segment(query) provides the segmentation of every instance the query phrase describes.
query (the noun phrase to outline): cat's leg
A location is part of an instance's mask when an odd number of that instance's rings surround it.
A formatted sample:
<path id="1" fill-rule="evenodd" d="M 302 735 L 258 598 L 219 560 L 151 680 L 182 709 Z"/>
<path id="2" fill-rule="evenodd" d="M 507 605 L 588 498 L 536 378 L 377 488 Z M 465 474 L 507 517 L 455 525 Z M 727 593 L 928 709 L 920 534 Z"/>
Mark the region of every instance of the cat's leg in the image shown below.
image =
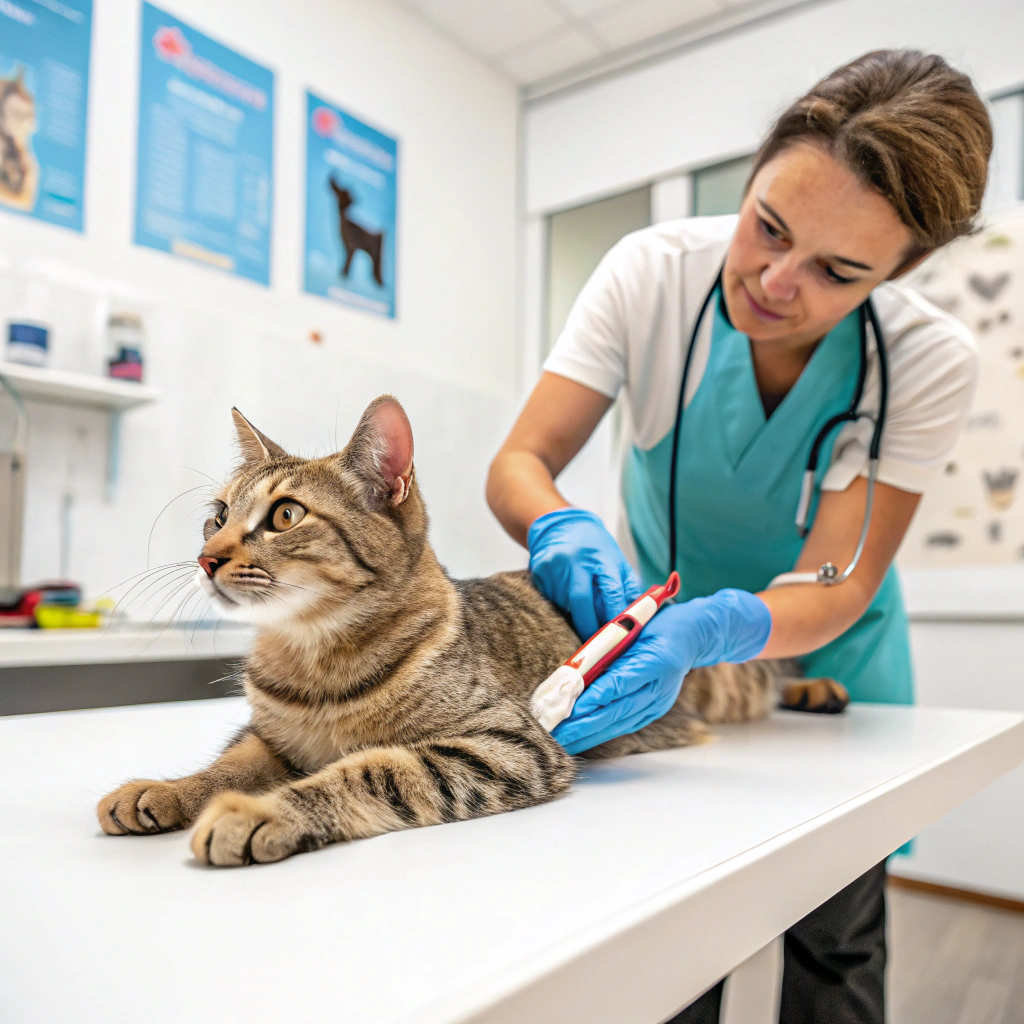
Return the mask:
<path id="1" fill-rule="evenodd" d="M 758 660 L 734 665 L 724 664 L 694 670 L 687 676 L 681 697 L 708 723 L 735 723 L 763 717 L 777 705 L 785 709 L 821 713 L 839 713 L 848 705 L 850 696 L 843 685 L 829 678 L 806 679 L 801 677 L 799 663 L 793 660 Z"/>
<path id="2" fill-rule="evenodd" d="M 756 660 L 738 664 L 722 664 L 694 669 L 687 674 L 680 697 L 682 702 L 709 724 L 739 723 L 764 717 L 776 706 L 779 683 L 782 677 L 797 678 L 798 668 L 793 662 Z"/>
<path id="3" fill-rule="evenodd" d="M 850 702 L 849 693 L 843 685 L 834 679 L 822 677 L 813 679 L 793 678 L 784 678 L 779 681 L 779 707 L 786 710 L 830 714 L 841 713 Z"/>
<path id="4" fill-rule="evenodd" d="M 403 747 L 370 748 L 345 757 L 314 774 L 257 797 L 229 791 L 213 798 L 200 816 L 191 841 L 196 859 L 214 865 L 234 866 L 275 861 L 335 842 L 363 838 L 398 830 L 473 818 L 546 802 L 568 789 L 575 775 L 571 757 L 534 723 L 534 728 L 511 731 L 495 729 Z"/>
<path id="5" fill-rule="evenodd" d="M 196 818 L 209 797 L 214 793 L 229 789 L 252 793 L 263 792 L 287 780 L 291 776 L 286 763 L 261 739 L 246 729 L 241 732 L 212 764 L 198 772 L 176 780 L 134 780 L 124 784 L 101 799 L 97 807 L 98 821 L 105 832 L 112 835 L 130 834 L 139 835 L 156 834 L 188 827 Z"/>

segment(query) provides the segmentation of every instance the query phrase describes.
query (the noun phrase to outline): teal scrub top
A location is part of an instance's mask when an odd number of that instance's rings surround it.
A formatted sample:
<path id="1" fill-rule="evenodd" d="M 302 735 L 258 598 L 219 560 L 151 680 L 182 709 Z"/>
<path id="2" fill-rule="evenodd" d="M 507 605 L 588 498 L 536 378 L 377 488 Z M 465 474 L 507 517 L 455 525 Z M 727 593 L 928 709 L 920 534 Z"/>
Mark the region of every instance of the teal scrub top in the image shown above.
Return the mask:
<path id="1" fill-rule="evenodd" d="M 623 496 L 645 586 L 664 581 L 673 567 L 682 579 L 681 600 L 706 595 L 727 587 L 761 592 L 775 575 L 792 570 L 803 546 L 794 523 L 802 478 L 813 439 L 827 419 L 849 408 L 856 386 L 860 355 L 858 314 L 855 310 L 822 339 L 797 381 L 770 417 L 766 418 L 756 382 L 748 338 L 729 324 L 720 293 L 712 304 L 714 318 L 709 358 L 704 374 L 682 417 L 676 478 L 677 562 L 668 566 L 668 500 L 672 431 L 648 451 L 634 446 L 626 457 L 623 475 Z M 800 659 L 807 677 L 828 676 L 844 683 L 854 701 L 912 704 L 913 679 L 906 614 L 895 569 L 891 567 L 863 617 L 837 639 Z M 809 522 L 813 522 L 821 480 L 828 466 L 836 430 L 823 447 Z"/>

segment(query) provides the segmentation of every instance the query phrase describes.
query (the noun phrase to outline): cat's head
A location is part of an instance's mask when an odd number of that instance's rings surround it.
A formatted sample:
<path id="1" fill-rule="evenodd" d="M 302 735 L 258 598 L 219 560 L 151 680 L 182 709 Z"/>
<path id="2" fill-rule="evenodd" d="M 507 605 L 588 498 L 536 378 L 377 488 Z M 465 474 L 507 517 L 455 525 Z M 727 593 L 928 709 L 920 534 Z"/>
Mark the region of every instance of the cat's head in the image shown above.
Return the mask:
<path id="1" fill-rule="evenodd" d="M 262 624 L 353 624 L 377 612 L 403 590 L 402 582 L 411 578 L 426 545 L 427 517 L 414 477 L 412 431 L 406 414 L 396 399 L 385 394 L 369 405 L 344 450 L 316 460 L 292 456 L 251 425 L 236 409 L 232 409 L 242 460 L 232 477 L 218 493 L 205 526 L 197 581 L 227 615 Z"/>

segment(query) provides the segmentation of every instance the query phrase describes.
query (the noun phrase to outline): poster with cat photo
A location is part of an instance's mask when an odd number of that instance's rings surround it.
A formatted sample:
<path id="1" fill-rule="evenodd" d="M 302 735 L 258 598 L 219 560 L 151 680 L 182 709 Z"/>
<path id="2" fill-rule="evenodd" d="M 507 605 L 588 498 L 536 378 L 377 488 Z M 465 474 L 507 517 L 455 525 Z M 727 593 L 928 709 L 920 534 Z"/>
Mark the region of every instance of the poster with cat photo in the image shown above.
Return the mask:
<path id="1" fill-rule="evenodd" d="M 340 108 L 308 92 L 307 97 L 307 163 L 304 277 L 305 291 L 393 319 L 396 314 L 396 233 L 398 140 L 370 126 Z"/>
<path id="2" fill-rule="evenodd" d="M 199 262 L 266 285 L 270 276 L 274 73 L 147 2 L 142 12 L 135 233 L 135 243 Z"/>
<path id="3" fill-rule="evenodd" d="M 92 0 L 63 0 L 59 3 L 42 3 L 31 0 L 0 0 L 0 210 L 16 212 L 82 232 Z"/>
<path id="4" fill-rule="evenodd" d="M 982 232 L 959 240 L 938 253 L 907 278 L 906 283 L 968 325 L 980 347 L 981 367 L 978 389 L 964 433 L 941 474 L 929 485 L 902 547 L 899 562 L 908 569 L 1024 563 L 1024 206 L 989 217 Z"/>

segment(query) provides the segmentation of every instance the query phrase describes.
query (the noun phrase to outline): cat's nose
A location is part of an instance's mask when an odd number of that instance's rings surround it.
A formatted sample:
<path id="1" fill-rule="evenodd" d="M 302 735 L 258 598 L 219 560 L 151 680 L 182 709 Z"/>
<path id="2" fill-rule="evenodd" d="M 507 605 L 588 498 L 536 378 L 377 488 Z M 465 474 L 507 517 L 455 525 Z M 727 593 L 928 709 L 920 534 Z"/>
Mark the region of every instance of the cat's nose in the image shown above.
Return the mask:
<path id="1" fill-rule="evenodd" d="M 202 556 L 197 559 L 199 564 L 211 580 L 220 566 L 227 563 L 231 559 L 227 558 L 218 558 L 210 556 Z"/>

